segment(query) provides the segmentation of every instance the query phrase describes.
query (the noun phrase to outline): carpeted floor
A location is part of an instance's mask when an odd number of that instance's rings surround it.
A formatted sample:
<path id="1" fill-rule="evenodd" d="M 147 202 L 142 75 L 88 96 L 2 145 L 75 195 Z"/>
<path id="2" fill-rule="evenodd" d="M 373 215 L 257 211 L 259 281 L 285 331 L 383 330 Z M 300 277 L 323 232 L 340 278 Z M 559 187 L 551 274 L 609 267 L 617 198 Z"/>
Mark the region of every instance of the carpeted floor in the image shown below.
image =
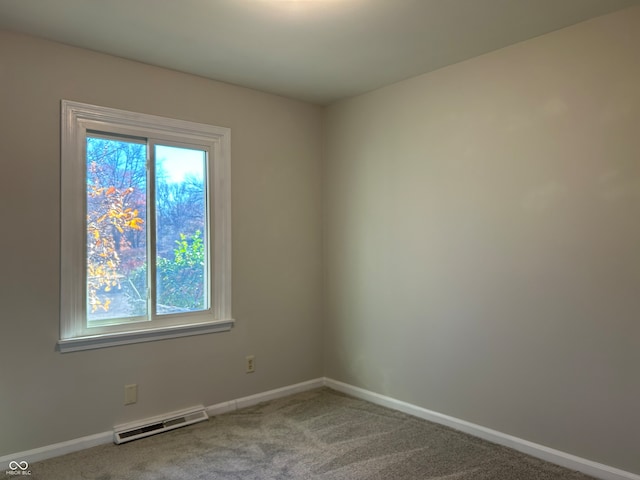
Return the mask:
<path id="1" fill-rule="evenodd" d="M 458 480 L 589 480 L 586 476 L 417 418 L 350 397 L 326 388 L 322 388 L 280 399 L 216 417 L 204 422 L 118 446 L 105 445 L 36 463 L 31 466 L 32 478 L 41 480 L 84 479 L 110 480 L 123 479 L 146 480 L 174 479 L 178 480 L 213 479 L 246 480 L 358 480 L 435 479 Z"/>

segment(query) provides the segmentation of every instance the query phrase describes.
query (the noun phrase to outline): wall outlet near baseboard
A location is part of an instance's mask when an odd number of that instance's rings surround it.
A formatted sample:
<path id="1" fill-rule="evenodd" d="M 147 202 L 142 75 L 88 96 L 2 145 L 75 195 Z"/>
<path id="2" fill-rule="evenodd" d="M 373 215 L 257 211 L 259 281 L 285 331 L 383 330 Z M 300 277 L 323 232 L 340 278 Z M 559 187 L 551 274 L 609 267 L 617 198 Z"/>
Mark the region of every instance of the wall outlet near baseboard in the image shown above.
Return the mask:
<path id="1" fill-rule="evenodd" d="M 251 373 L 255 372 L 255 356 L 253 355 L 248 355 L 250 356 L 246 356 L 246 373 Z"/>
<path id="2" fill-rule="evenodd" d="M 136 404 L 137 400 L 137 384 L 128 384 L 130 385 L 125 385 L 124 405 Z"/>

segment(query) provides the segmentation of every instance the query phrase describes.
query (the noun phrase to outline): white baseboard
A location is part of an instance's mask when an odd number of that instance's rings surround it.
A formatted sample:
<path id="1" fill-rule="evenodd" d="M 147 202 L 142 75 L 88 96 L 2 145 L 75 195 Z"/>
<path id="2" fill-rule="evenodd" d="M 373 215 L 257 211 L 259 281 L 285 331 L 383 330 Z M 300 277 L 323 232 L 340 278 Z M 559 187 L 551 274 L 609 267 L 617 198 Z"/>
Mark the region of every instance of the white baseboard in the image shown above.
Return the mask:
<path id="1" fill-rule="evenodd" d="M 13 461 L 20 462 L 26 461 L 29 464 L 89 448 L 100 445 L 111 443 L 113 442 L 113 432 L 109 431 L 87 436 L 34 449 L 0 457 L 0 471 L 4 471 L 9 469 L 8 464 Z"/>
<path id="2" fill-rule="evenodd" d="M 513 449 L 558 465 L 604 480 L 640 480 L 640 475 L 625 471 L 547 447 L 453 417 L 436 412 L 386 396 L 328 378 L 319 378 L 308 381 L 213 405 L 206 408 L 207 413 L 212 416 L 255 405 L 262 402 L 325 386 L 364 400 L 434 422 Z M 113 442 L 113 431 L 108 431 L 13 454 L 0 457 L 0 471 L 8 469 L 8 464 L 12 461 L 32 463 L 96 446 Z"/>
<path id="3" fill-rule="evenodd" d="M 207 413 L 211 416 L 219 415 L 224 413 L 251 406 L 270 400 L 321 387 L 325 385 L 325 378 L 316 379 L 284 387 L 237 399 L 213 405 L 206 408 Z"/>
<path id="4" fill-rule="evenodd" d="M 3 456 L 0 457 L 0 471 L 9 470 L 8 464 L 13 461 L 20 462 L 26 461 L 30 465 L 36 462 L 78 451 L 100 445 L 113 443 L 113 431 L 108 431 L 46 446 Z M 266 401 L 324 386 L 324 378 L 316 379 L 233 400 L 206 407 L 207 413 L 211 416 L 254 405 Z"/>
<path id="5" fill-rule="evenodd" d="M 328 378 L 325 378 L 324 384 L 328 387 L 355 397 L 436 423 L 441 424 L 497 444 L 502 445 L 543 460 L 604 480 L 640 480 L 640 475 L 615 468 L 541 445 L 491 429 L 398 400 L 357 387 Z"/>

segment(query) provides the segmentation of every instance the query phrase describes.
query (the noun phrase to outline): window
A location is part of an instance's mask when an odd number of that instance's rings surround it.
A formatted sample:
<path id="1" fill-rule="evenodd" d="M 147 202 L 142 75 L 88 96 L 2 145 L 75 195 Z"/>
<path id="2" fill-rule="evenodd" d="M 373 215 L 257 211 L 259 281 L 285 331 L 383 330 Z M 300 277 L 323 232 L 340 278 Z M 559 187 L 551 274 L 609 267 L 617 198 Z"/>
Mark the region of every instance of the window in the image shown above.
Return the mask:
<path id="1" fill-rule="evenodd" d="M 61 290 L 61 336 L 58 346 L 62 352 L 229 330 L 234 323 L 231 316 L 230 197 L 230 129 L 66 101 L 62 101 Z"/>

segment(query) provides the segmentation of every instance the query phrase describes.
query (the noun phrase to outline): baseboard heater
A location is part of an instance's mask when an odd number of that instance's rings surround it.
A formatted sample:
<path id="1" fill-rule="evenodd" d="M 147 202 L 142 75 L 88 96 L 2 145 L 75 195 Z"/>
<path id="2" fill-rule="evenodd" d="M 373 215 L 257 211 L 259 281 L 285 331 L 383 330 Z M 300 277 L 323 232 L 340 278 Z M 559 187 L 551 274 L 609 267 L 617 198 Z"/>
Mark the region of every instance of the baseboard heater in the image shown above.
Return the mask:
<path id="1" fill-rule="evenodd" d="M 181 427 L 199 422 L 208 420 L 208 416 L 203 406 L 199 406 L 186 410 L 179 411 L 160 416 L 149 418 L 145 420 L 137 422 L 120 425 L 114 427 L 114 444 L 120 444 L 141 438 L 171 430 Z"/>

